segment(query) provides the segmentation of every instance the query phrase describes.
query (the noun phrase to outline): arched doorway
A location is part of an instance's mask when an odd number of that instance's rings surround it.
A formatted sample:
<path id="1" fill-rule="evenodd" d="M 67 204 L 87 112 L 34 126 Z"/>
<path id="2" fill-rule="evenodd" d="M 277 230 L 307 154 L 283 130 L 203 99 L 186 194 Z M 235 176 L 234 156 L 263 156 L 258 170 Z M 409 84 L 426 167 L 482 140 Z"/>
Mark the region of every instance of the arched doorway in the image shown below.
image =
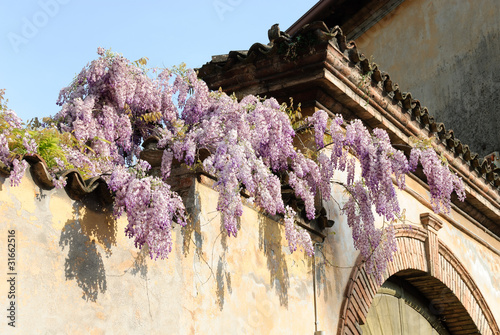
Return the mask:
<path id="1" fill-rule="evenodd" d="M 396 227 L 396 236 L 398 251 L 394 256 L 394 260 L 389 264 L 385 277 L 385 281 L 393 282 L 397 281 L 405 283 L 415 295 L 421 298 L 429 313 L 440 321 L 433 327 L 439 335 L 445 330 L 452 334 L 477 334 L 492 335 L 500 333 L 499 328 L 485 300 L 471 276 L 460 262 L 448 248 L 439 240 L 437 233 L 443 224 L 432 214 L 426 213 L 421 215 L 421 221 L 424 228 L 414 227 L 410 229 L 403 226 Z M 342 307 L 339 321 L 338 334 L 363 334 L 363 328 L 370 316 L 369 312 L 376 301 L 380 300 L 377 296 L 380 289 L 383 295 L 383 286 L 379 285 L 376 280 L 365 272 L 363 264 L 359 258 L 358 266 L 354 268 L 346 292 Z M 427 321 L 431 319 L 427 317 L 418 311 Z"/>

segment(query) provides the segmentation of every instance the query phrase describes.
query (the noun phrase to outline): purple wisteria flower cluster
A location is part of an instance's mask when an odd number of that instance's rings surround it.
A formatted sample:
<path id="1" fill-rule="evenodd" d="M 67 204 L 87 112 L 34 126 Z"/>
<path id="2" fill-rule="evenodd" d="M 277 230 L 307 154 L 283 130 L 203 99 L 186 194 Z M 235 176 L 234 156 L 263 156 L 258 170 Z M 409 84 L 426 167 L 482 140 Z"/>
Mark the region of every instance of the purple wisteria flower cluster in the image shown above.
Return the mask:
<path id="1" fill-rule="evenodd" d="M 431 202 L 434 212 L 439 213 L 448 213 L 450 208 L 450 201 L 452 192 L 455 191 L 460 201 L 464 201 L 465 195 L 464 186 L 461 179 L 457 175 L 450 172 L 446 164 L 443 164 L 444 159 L 438 156 L 434 150 L 428 147 L 416 146 L 412 151 L 410 157 L 410 165 L 412 170 L 415 170 L 419 162 L 423 166 L 423 171 L 427 178 L 427 182 L 429 186 L 431 198 Z"/>
<path id="2" fill-rule="evenodd" d="M 6 167 L 11 169 L 10 176 L 10 182 L 11 186 L 17 186 L 20 182 L 23 176 L 28 163 L 12 152 L 9 143 L 14 139 L 21 142 L 27 146 L 26 151 L 36 152 L 36 146 L 27 132 L 25 138 L 23 132 L 19 132 L 19 129 L 22 128 L 22 120 L 11 110 L 0 110 L 1 113 L 0 118 L 0 127 L 1 131 L 0 136 L 0 161 Z"/>
<path id="3" fill-rule="evenodd" d="M 392 222 L 399 219 L 402 215 L 392 176 L 395 177 L 397 187 L 404 190 L 405 182 L 405 175 L 416 170 L 420 161 L 429 184 L 432 205 L 435 212 L 449 212 L 451 192 L 455 191 L 462 202 L 466 196 L 461 179 L 449 169 L 445 161 L 439 158 L 435 151 L 430 147 L 430 142 L 426 146 L 422 140 L 410 150 L 410 163 L 403 152 L 395 149 L 391 144 L 388 134 L 383 129 L 375 129 L 370 133 L 360 120 L 355 120 L 342 127 L 344 121 L 341 116 L 337 116 L 330 121 L 329 135 L 332 141 L 326 145 L 330 148 L 321 152 L 318 159 L 322 181 L 328 188 L 322 190 L 323 199 L 329 199 L 330 195 L 329 189 L 335 170 L 347 171 L 346 182 L 335 181 L 345 188 L 348 199 L 341 209 L 347 217 L 347 223 L 351 228 L 355 248 L 359 250 L 366 262 L 366 270 L 380 280 L 384 273 L 388 262 L 392 260 L 392 255 L 396 250 L 396 246 Z M 326 130 L 322 116 L 315 115 L 308 120 L 315 125 L 317 147 L 323 147 L 321 139 Z M 376 214 L 389 224 L 377 229 L 375 224 Z M 355 169 L 358 164 L 360 172 L 356 175 Z M 323 134 L 319 135 L 318 129 L 323 130 Z M 315 114 L 326 112 L 320 111 Z"/>
<path id="4" fill-rule="evenodd" d="M 277 173 L 290 170 L 292 186 L 306 204 L 308 218 L 314 219 L 314 192 L 319 182 L 319 169 L 315 163 L 293 148 L 294 131 L 282 106 L 274 99 L 263 100 L 251 95 L 240 101 L 220 92 L 210 92 L 205 83 L 198 79 L 194 70 L 175 72 L 169 70 L 155 71 L 154 77 L 144 69 L 118 55 L 99 50 L 101 57 L 87 65 L 69 86 L 61 91 L 59 102 L 63 109 L 55 116 L 61 131 L 72 132 L 78 140 L 87 144 L 86 159 L 77 152 L 68 155 L 76 167 L 94 162 L 91 169 L 108 180 L 111 190 L 116 194 L 115 217 L 126 211 L 129 222 L 126 233 L 138 247 L 148 244 L 152 257 L 166 257 L 171 249 L 171 231 L 173 223 L 185 224 L 184 208 L 180 199 L 165 182 L 175 161 L 194 167 L 201 163 L 204 169 L 216 177 L 215 189 L 219 192 L 218 206 L 224 227 L 229 235 L 237 236 L 237 221 L 243 210 L 240 193 L 244 190 L 253 197 L 255 205 L 271 214 L 285 214 L 285 206 L 281 194 L 281 181 Z M 159 136 L 158 148 L 164 150 L 160 171 L 161 178 L 144 177 L 138 161 L 142 142 L 151 135 Z M 312 253 L 310 241 L 300 229 L 293 226 L 302 242 L 291 242 L 291 251 L 297 244 Z M 211 154 L 202 162 L 197 161 L 201 149 Z M 163 218 L 158 221 L 153 214 L 163 212 Z"/>
<path id="5" fill-rule="evenodd" d="M 392 176 L 396 178 L 398 188 L 404 188 L 404 176 L 420 162 L 429 181 L 435 211 L 449 211 L 451 193 L 454 189 L 462 200 L 464 195 L 462 183 L 439 159 L 433 149 L 417 147 L 412 151 L 410 164 L 402 152 L 394 149 L 385 130 L 377 129 L 370 133 L 359 120 L 347 123 L 339 116 L 332 118 L 320 110 L 306 120 L 306 126 L 314 129 L 318 155 L 309 156 L 294 147 L 295 132 L 284 107 L 275 100 L 248 96 L 240 101 L 221 92 L 211 92 L 203 81 L 199 80 L 193 70 L 147 70 L 142 62 L 131 62 L 124 57 L 99 48 L 100 57 L 85 66 L 70 85 L 61 91 L 58 102 L 62 107 L 51 123 L 63 134 L 71 134 L 78 146 L 67 141 L 58 146 L 64 153 L 64 157 L 56 157 L 53 164 L 59 169 L 70 166 L 85 171 L 88 175 L 104 177 L 115 196 L 114 211 L 115 218 L 126 213 L 128 222 L 125 232 L 139 248 L 148 247 L 152 258 L 166 258 L 172 250 L 172 228 L 174 224 L 187 225 L 187 217 L 182 199 L 167 183 L 173 164 L 181 163 L 193 168 L 201 167 L 216 178 L 215 188 L 219 193 L 217 209 L 221 214 L 221 221 L 228 234 L 236 236 L 238 232 L 238 218 L 243 214 L 242 191 L 254 199 L 254 205 L 270 214 L 283 214 L 286 236 L 291 251 L 301 248 L 311 255 L 315 252 L 309 234 L 294 224 L 298 209 L 283 201 L 282 188 L 284 181 L 292 188 L 296 198 L 303 202 L 307 220 L 316 218 L 315 197 L 319 192 L 325 200 L 329 200 L 335 171 L 346 171 L 346 182 L 337 182 L 345 188 L 348 198 L 342 208 L 352 229 L 355 246 L 367 260 L 367 270 L 381 276 L 396 247 L 392 226 L 376 228 L 376 214 L 390 222 L 400 217 L 400 209 Z M 159 138 L 158 149 L 163 150 L 160 173 L 152 175 L 149 164 L 139 159 L 143 141 L 153 135 Z M 2 127 L 0 138 L 0 160 L 12 169 L 11 177 L 15 184 L 19 180 L 25 161 L 12 160 L 12 150 L 9 146 L 9 127 Z M 24 150 L 31 153 L 40 152 L 41 144 L 26 135 L 22 142 Z M 20 128 L 20 121 L 3 111 L 3 120 Z M 202 160 L 199 152 L 209 152 Z M 56 181 L 62 188 L 63 180 Z M 325 144 L 325 137 L 331 140 Z"/>
<path id="6" fill-rule="evenodd" d="M 113 172 L 109 181 L 109 187 L 115 194 L 114 214 L 118 218 L 124 211 L 127 215 L 128 223 L 125 234 L 133 239 L 136 247 L 148 246 L 151 258 L 166 258 L 172 249 L 171 234 L 172 227 L 174 223 L 186 226 L 186 216 L 183 202 L 179 195 L 171 190 L 169 185 L 165 183 L 160 179 L 147 174 L 151 167 L 147 162 L 139 160 L 138 164 L 132 168 L 128 169 L 123 166 L 119 166 Z"/>

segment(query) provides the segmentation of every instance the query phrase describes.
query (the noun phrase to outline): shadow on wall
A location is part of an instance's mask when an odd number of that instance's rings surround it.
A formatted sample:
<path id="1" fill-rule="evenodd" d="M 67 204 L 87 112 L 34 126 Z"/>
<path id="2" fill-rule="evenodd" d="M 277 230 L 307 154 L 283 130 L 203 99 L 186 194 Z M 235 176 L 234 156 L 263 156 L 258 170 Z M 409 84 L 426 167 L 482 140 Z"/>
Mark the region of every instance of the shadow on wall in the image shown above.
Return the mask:
<path id="1" fill-rule="evenodd" d="M 223 216 L 219 215 L 220 219 L 220 227 L 221 245 L 223 253 L 219 257 L 218 264 L 215 276 L 217 287 L 216 293 L 217 297 L 217 303 L 221 312 L 223 309 L 225 298 L 225 288 L 227 285 L 227 289 L 230 294 L 232 293 L 231 279 L 231 275 L 227 268 L 226 253 L 228 249 L 227 242 L 228 237 L 227 232 L 222 222 L 222 217 Z M 240 218 L 237 222 L 237 228 L 240 232 L 241 224 Z"/>
<path id="2" fill-rule="evenodd" d="M 210 269 L 211 273 L 210 277 L 214 277 L 216 281 L 216 303 L 222 312 L 224 305 L 226 288 L 230 295 L 232 292 L 231 279 L 231 275 L 227 268 L 226 254 L 227 248 L 227 233 L 223 225 L 220 213 L 214 216 L 214 218 L 219 218 L 221 230 L 216 239 L 220 238 L 222 253 L 219 257 L 215 274 L 211 265 L 213 262 L 213 250 L 216 240 L 212 247 L 212 259 L 209 264 L 203 256 L 203 240 L 201 232 L 201 224 L 200 220 L 201 210 L 200 197 L 193 187 L 188 196 L 184 199 L 186 204 L 186 210 L 189 214 L 189 220 L 187 225 L 180 230 L 183 238 L 183 253 L 186 258 L 190 253 L 191 243 L 193 243 L 196 249 L 195 251 L 199 258 L 203 260 Z M 211 220 L 207 224 L 212 224 L 216 223 Z M 240 228 L 240 221 L 238 221 L 238 231 Z"/>
<path id="3" fill-rule="evenodd" d="M 59 244 L 62 249 L 68 248 L 68 253 L 65 263 L 65 275 L 67 280 L 75 280 L 83 292 L 82 299 L 89 300 L 94 302 L 97 300 L 99 292 L 104 293 L 107 288 L 105 270 L 101 255 L 96 246 L 96 241 L 101 244 L 107 253 L 110 254 L 112 245 L 116 244 L 116 224 L 109 213 L 101 214 L 94 213 L 81 206 L 79 203 L 74 203 L 74 219 L 67 221 L 61 233 Z M 81 211 L 85 214 L 80 218 Z"/>
<path id="4" fill-rule="evenodd" d="M 316 250 L 315 258 L 316 264 L 316 285 L 318 292 L 319 296 L 323 295 L 323 298 L 326 303 L 332 295 L 332 286 L 330 280 L 332 276 L 331 272 L 331 268 L 333 264 L 329 262 L 325 253 L 325 244 L 318 244 Z M 339 280 L 335 281 L 336 287 L 336 292 L 342 292 L 342 282 Z M 328 248 L 331 250 L 327 250 L 327 254 L 332 254 L 331 248 Z M 351 271 L 352 267 L 346 267 L 346 271 L 347 270 Z"/>
<path id="5" fill-rule="evenodd" d="M 80 210 L 84 212 L 83 219 L 79 220 L 83 234 L 96 241 L 102 246 L 108 255 L 111 255 L 111 247 L 116 245 L 117 231 L 117 226 L 115 220 L 112 215 L 110 210 L 101 213 L 97 213 L 84 207 Z"/>
<path id="6" fill-rule="evenodd" d="M 281 306 L 288 307 L 288 290 L 290 286 L 288 269 L 285 257 L 282 251 L 281 241 L 282 241 L 280 226 L 277 222 L 267 220 L 265 216 L 260 215 L 259 222 L 259 247 L 264 253 L 267 259 L 267 267 L 270 272 L 270 286 L 274 288 L 279 297 L 280 303 Z"/>
<path id="7" fill-rule="evenodd" d="M 201 211 L 200 198 L 198 193 L 193 190 L 185 200 L 186 212 L 189 213 L 189 219 L 187 225 L 181 229 L 181 233 L 183 237 L 183 253 L 186 258 L 190 251 L 190 246 L 192 241 L 193 241 L 198 251 L 201 251 L 203 244 L 201 233 L 200 216 Z M 194 232 L 194 241 L 192 236 Z"/>
<path id="8" fill-rule="evenodd" d="M 134 275 L 140 274 L 141 278 L 147 280 L 148 267 L 147 263 L 147 259 L 149 256 L 149 251 L 147 245 L 140 250 L 135 259 L 131 269 L 131 273 Z"/>

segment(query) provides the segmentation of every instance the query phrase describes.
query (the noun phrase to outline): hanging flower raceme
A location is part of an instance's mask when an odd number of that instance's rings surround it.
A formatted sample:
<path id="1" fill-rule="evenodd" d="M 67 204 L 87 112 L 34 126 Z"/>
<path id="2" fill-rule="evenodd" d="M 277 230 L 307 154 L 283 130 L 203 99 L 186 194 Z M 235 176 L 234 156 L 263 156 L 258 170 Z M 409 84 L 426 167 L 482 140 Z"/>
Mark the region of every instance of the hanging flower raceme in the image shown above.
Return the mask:
<path id="1" fill-rule="evenodd" d="M 10 180 L 11 186 L 17 186 L 24 175 L 24 172 L 27 166 L 27 163 L 19 160 L 18 154 L 13 146 L 14 142 L 20 142 L 23 144 L 26 142 L 21 135 L 22 121 L 12 110 L 2 110 L 0 116 L 0 161 L 3 165 L 11 170 L 10 174 L 11 178 Z"/>
<path id="2" fill-rule="evenodd" d="M 405 175 L 410 171 L 414 171 L 420 161 L 428 180 L 431 196 L 431 203 L 435 212 L 449 212 L 451 194 L 454 190 L 462 202 L 465 196 L 462 183 L 458 176 L 450 171 L 445 161 L 440 159 L 430 145 L 424 146 L 420 143 L 412 148 L 409 162 L 403 152 L 395 149 L 391 144 L 388 134 L 383 129 L 375 129 L 370 133 L 360 120 L 355 120 L 347 124 L 344 130 L 341 126 L 345 123 L 340 115 L 331 120 L 329 129 L 325 124 L 325 112 L 319 111 L 307 120 L 315 128 L 315 137 L 318 148 L 329 147 L 318 154 L 318 163 L 323 186 L 319 186 L 324 199 L 330 199 L 330 185 L 336 169 L 342 171 L 347 168 L 346 182 L 335 181 L 345 188 L 348 199 L 341 209 L 346 215 L 348 224 L 351 228 L 355 248 L 359 250 L 366 261 L 367 272 L 374 274 L 377 279 L 381 279 L 396 247 L 392 222 L 401 217 L 401 211 L 392 177 L 395 177 L 397 186 L 402 190 L 405 185 Z M 375 213 L 389 222 L 382 229 L 375 226 Z M 331 143 L 324 145 L 323 138 L 328 128 Z M 303 198 L 304 188 L 299 188 L 294 191 Z M 360 172 L 356 176 L 355 167 L 359 165 Z"/>
<path id="3" fill-rule="evenodd" d="M 421 145 L 417 145 L 412 149 L 410 157 L 410 167 L 412 171 L 416 170 L 418 163 L 422 165 L 424 174 L 426 175 L 430 191 L 432 209 L 437 213 L 449 213 L 451 205 L 450 202 L 452 192 L 455 191 L 460 201 L 464 201 L 465 197 L 465 192 L 463 184 L 461 180 L 456 174 L 451 172 L 445 160 L 439 157 L 435 151 L 430 147 L 426 147 Z"/>
<path id="4" fill-rule="evenodd" d="M 170 186 L 159 178 L 148 175 L 150 165 L 146 162 L 140 160 L 137 165 L 131 168 L 119 167 L 110 176 L 108 185 L 115 195 L 114 215 L 119 218 L 125 211 L 128 221 L 126 229 L 126 235 L 133 239 L 136 247 L 142 248 L 146 244 L 149 248 L 151 258 L 167 258 L 172 248 L 171 231 L 174 224 L 186 225 L 185 207 L 182 200 L 176 192 L 171 191 Z"/>

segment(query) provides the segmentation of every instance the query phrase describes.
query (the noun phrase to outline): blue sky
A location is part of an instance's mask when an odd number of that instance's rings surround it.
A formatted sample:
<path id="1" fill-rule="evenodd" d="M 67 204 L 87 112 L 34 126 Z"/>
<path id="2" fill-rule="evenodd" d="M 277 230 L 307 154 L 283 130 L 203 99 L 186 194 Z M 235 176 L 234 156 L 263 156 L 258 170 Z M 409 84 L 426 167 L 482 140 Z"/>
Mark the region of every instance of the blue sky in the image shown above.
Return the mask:
<path id="1" fill-rule="evenodd" d="M 316 0 L 275 0 L 271 1 L 251 0 L 223 0 L 145 1 L 139 2 L 123 0 L 119 1 L 36 0 L 7 1 L 3 0 L 0 4 L 0 88 L 5 88 L 9 106 L 25 121 L 35 117 L 54 115 L 60 108 L 55 104 L 60 89 L 68 85 L 76 74 L 90 61 L 98 57 L 96 51 L 99 46 L 121 53 L 130 60 L 149 57 L 149 67 L 169 67 L 185 62 L 189 68 L 199 67 L 211 60 L 212 55 L 226 54 L 231 50 L 246 50 L 255 42 L 268 43 L 267 30 L 275 23 L 279 23 L 282 30 L 286 29 L 318 1 Z"/>

